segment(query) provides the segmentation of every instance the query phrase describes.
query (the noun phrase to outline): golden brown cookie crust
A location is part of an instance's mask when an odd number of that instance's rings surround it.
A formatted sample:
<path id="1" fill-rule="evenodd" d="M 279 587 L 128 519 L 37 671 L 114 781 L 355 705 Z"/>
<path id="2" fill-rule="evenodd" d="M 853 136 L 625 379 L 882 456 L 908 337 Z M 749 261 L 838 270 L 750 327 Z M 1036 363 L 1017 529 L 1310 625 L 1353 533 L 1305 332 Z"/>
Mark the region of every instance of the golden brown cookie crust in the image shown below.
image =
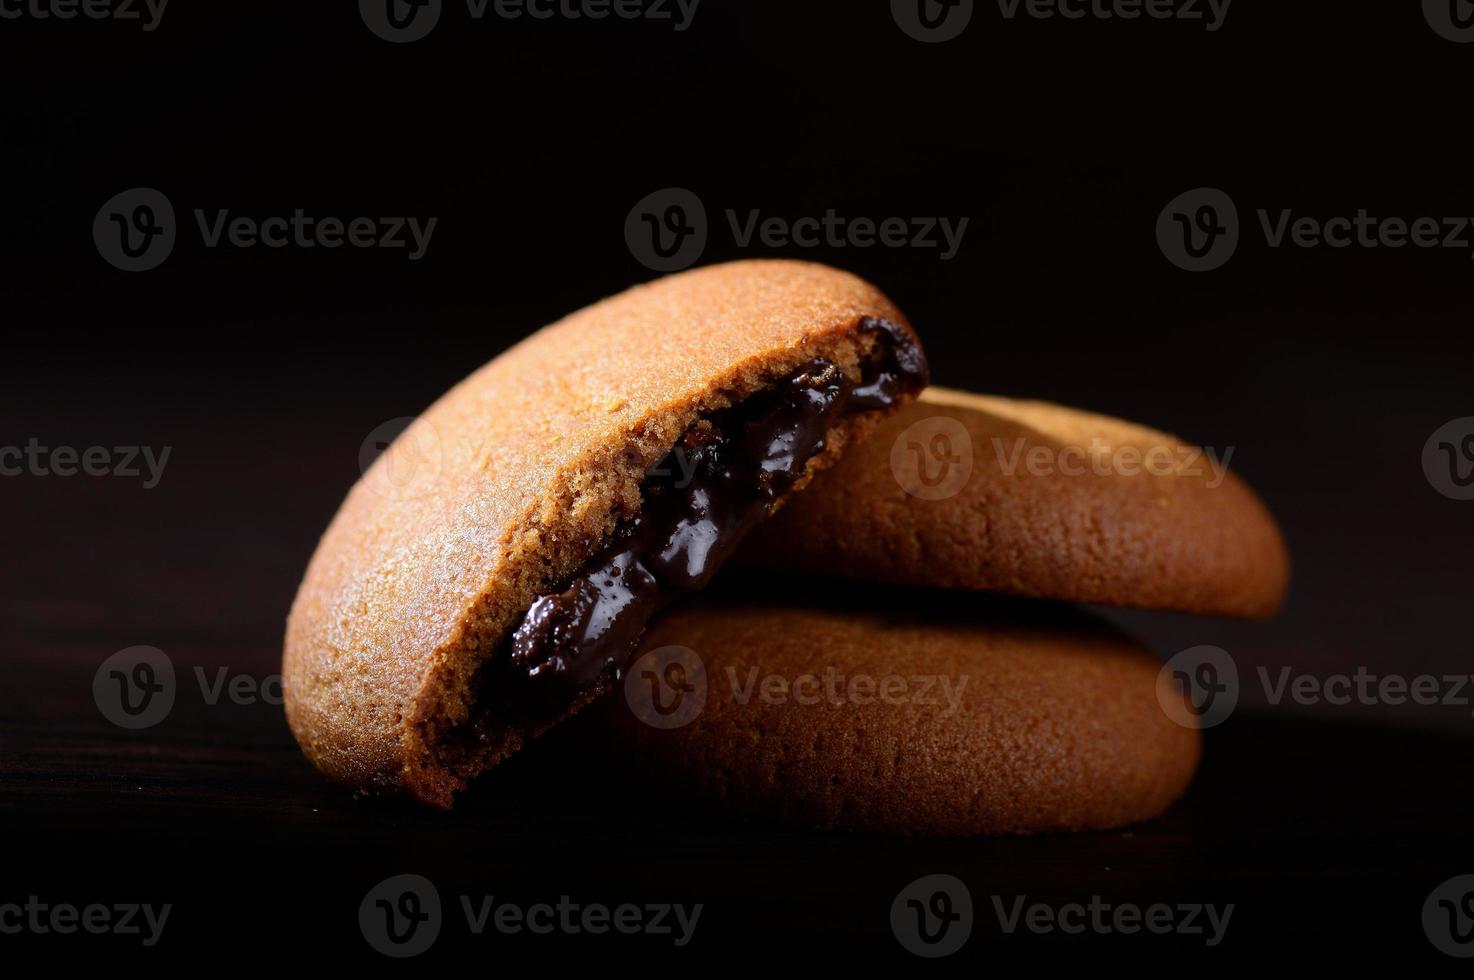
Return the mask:
<path id="1" fill-rule="evenodd" d="M 641 650 L 680 646 L 695 652 L 705 673 L 705 703 L 693 721 L 668 730 L 646 723 L 640 695 L 610 699 L 600 716 L 658 786 L 709 800 L 726 812 L 758 821 L 811 829 L 954 836 L 1104 829 L 1158 816 L 1185 790 L 1200 758 L 1200 733 L 1170 720 L 1156 696 L 1160 661 L 1117 633 L 1069 609 L 978 597 L 970 600 L 864 585 L 839 601 L 741 599 L 710 594 L 673 608 L 652 625 Z"/>
<path id="2" fill-rule="evenodd" d="M 858 328 L 865 316 L 886 319 L 910 332 L 903 315 L 874 287 L 849 274 L 810 263 L 754 260 L 696 270 L 645 284 L 573 314 L 517 344 L 449 391 L 373 464 L 350 492 L 315 552 L 287 621 L 283 669 L 287 717 L 306 754 L 325 773 L 365 792 L 402 791 L 441 807 L 472 776 L 537 732 L 505 732 L 497 743 L 459 757 L 445 751 L 444 735 L 471 712 L 473 674 L 536 597 L 577 570 L 621 520 L 639 510 L 641 480 L 693 422 L 772 384 L 816 357 L 828 358 L 857 379 L 859 360 L 877 340 Z M 862 415 L 841 422 L 806 473 L 818 471 L 875 420 Z"/>
<path id="3" fill-rule="evenodd" d="M 749 537 L 740 559 L 759 565 L 899 583 L 980 590 L 1060 600 L 1256 618 L 1271 616 L 1281 605 L 1288 585 L 1289 557 L 1278 526 L 1253 491 L 1230 471 L 1219 484 L 1207 458 L 1189 465 L 1179 439 L 1129 422 L 1042 402 L 1010 400 L 934 387 L 883 424 L 868 442 L 815 482 L 814 488 Z M 958 493 L 928 500 L 903 488 L 909 458 L 897 444 L 910 430 L 924 442 L 935 430 L 936 418 L 952 419 L 965 430 L 971 445 L 972 471 Z M 1077 466 L 1078 455 L 1065 456 L 1066 465 L 1031 469 L 1019 463 L 1041 447 L 1055 461 L 1065 447 L 1089 448 L 1097 438 L 1109 447 L 1169 451 L 1182 465 L 1168 475 L 1095 470 L 1093 464 Z"/>

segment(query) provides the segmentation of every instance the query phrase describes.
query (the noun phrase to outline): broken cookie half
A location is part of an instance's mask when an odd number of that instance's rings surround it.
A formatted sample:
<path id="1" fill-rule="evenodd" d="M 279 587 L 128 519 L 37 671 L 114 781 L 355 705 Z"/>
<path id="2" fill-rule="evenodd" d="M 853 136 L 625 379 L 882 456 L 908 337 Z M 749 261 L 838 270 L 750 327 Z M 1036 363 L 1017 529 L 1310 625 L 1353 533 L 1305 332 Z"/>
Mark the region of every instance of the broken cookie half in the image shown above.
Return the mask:
<path id="1" fill-rule="evenodd" d="M 655 281 L 589 307 L 528 337 L 452 389 L 401 434 L 355 484 L 318 546 L 288 617 L 283 673 L 288 720 L 305 753 L 325 774 L 366 792 L 403 793 L 444 808 L 468 781 L 607 691 L 621 676 L 651 614 L 681 594 L 702 588 L 747 532 L 855 440 L 926 385 L 927 365 L 919 343 L 900 312 L 869 284 L 837 270 L 800 262 L 752 261 L 705 268 Z"/>

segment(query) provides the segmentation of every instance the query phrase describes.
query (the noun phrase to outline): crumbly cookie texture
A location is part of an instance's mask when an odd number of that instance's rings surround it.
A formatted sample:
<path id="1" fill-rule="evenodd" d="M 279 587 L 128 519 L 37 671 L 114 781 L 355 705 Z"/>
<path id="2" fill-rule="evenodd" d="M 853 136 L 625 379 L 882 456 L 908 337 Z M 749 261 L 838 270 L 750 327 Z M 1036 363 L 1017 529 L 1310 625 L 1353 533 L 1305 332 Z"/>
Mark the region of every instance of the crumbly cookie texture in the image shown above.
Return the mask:
<path id="1" fill-rule="evenodd" d="M 661 616 L 646 635 L 645 654 L 680 646 L 685 687 L 703 673 L 704 704 L 689 722 L 673 728 L 643 708 L 642 692 L 605 702 L 598 717 L 616 739 L 616 750 L 630 749 L 644 777 L 674 798 L 699 797 L 720 813 L 764 823 L 812 829 L 943 836 L 989 835 L 1112 828 L 1155 817 L 1183 793 L 1200 759 L 1200 732 L 1171 722 L 1157 699 L 1159 660 L 1123 636 L 1069 609 L 994 598 L 934 595 L 882 586 L 856 586 L 840 598 L 777 600 L 708 593 Z"/>
<path id="2" fill-rule="evenodd" d="M 1010 400 L 933 387 L 884 423 L 872 439 L 815 482 L 813 489 L 749 537 L 738 560 L 756 565 L 918 585 L 979 590 L 1059 600 L 1253 618 L 1267 618 L 1280 608 L 1288 586 L 1289 556 L 1279 528 L 1260 500 L 1236 474 L 1214 470 L 1214 461 L 1169 435 L 1121 420 L 1042 402 Z M 951 458 L 960 478 L 963 447 L 970 447 L 971 472 L 955 489 L 942 482 L 942 460 Z M 918 466 L 930 467 L 933 489 L 918 484 Z"/>
<path id="3" fill-rule="evenodd" d="M 287 718 L 305 753 L 324 773 L 367 793 L 399 792 L 444 808 L 466 782 L 540 731 L 517 725 L 469 739 L 463 731 L 476 701 L 477 672 L 537 597 L 575 573 L 617 526 L 639 510 L 643 477 L 697 420 L 759 392 L 816 358 L 827 358 L 853 379 L 878 337 L 861 329 L 863 318 L 890 320 L 914 341 L 903 315 L 874 287 L 849 274 L 806 262 L 750 261 L 699 269 L 640 286 L 571 315 L 509 349 L 447 393 L 377 459 L 351 491 L 317 547 L 288 618 L 283 669 Z M 795 490 L 876 422 L 869 412 L 839 421 Z M 574 712 L 600 692 L 592 691 L 567 711 Z"/>

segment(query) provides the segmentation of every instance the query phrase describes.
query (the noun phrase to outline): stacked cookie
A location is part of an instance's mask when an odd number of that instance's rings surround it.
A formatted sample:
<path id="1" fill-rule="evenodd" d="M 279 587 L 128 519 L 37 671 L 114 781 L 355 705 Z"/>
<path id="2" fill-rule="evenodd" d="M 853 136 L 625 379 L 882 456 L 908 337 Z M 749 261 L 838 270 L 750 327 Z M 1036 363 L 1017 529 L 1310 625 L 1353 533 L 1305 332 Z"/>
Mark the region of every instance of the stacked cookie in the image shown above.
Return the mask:
<path id="1" fill-rule="evenodd" d="M 725 807 L 770 822 L 816 828 L 953 835 L 1109 828 L 1157 816 L 1186 788 L 1199 760 L 1199 735 L 1181 691 L 1148 650 L 1072 607 L 1039 599 L 1264 619 L 1279 607 L 1288 583 L 1288 557 L 1279 529 L 1252 491 L 1214 459 L 1158 431 L 1058 406 L 929 388 L 753 534 L 740 557 L 764 574 L 808 575 L 767 596 L 756 582 L 682 606 L 653 626 L 644 646 L 702 677 L 702 711 L 672 727 L 656 711 L 656 692 L 640 689 L 610 716 L 613 730 L 655 762 L 651 769 Z M 814 591 L 818 575 L 851 582 Z"/>
<path id="2" fill-rule="evenodd" d="M 1197 731 L 1169 721 L 1158 702 L 1156 661 L 1124 639 L 1074 613 L 983 597 L 970 591 L 1254 616 L 1271 613 L 1285 588 L 1286 559 L 1275 525 L 1244 485 L 1180 465 L 1129 477 L 1101 467 L 1043 475 L 1005 466 L 992 441 L 1006 436 L 1024 453 L 1080 446 L 1182 449 L 1160 433 L 1068 410 L 928 389 L 925 356 L 903 315 L 872 286 L 839 271 L 799 262 L 743 262 L 689 272 L 625 292 L 544 329 L 483 367 L 421 415 L 362 476 L 323 537 L 289 615 L 283 669 L 288 719 L 307 756 L 326 774 L 366 793 L 404 793 L 436 806 L 543 731 L 604 698 L 608 729 L 669 779 L 744 813 L 806 826 L 922 833 L 981 833 L 1112 826 L 1154 815 L 1183 790 L 1198 760 Z M 738 548 L 746 586 L 696 598 Z M 836 696 L 771 696 L 809 689 L 811 678 Z M 832 588 L 838 578 L 883 584 Z"/>

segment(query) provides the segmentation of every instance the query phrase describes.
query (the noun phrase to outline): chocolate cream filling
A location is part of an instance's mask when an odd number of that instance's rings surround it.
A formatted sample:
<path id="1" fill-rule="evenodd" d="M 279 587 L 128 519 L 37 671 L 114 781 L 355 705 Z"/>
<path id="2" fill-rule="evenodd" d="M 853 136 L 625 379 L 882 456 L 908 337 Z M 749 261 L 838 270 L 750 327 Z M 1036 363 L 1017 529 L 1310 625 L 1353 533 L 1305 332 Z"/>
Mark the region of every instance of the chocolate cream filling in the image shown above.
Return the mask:
<path id="1" fill-rule="evenodd" d="M 809 461 L 824 451 L 827 433 L 843 416 L 891 408 L 900 396 L 920 390 L 928 379 L 925 356 L 907 334 L 887 321 L 866 317 L 860 329 L 878 338 L 856 384 L 827 359 L 815 358 L 781 382 L 693 425 L 643 483 L 641 511 L 618 527 L 609 540 L 563 587 L 537 599 L 484 671 L 482 686 L 492 697 L 481 697 L 470 726 L 476 742 L 488 739 L 495 727 L 534 726 L 556 719 L 598 687 L 604 677 L 618 683 L 651 615 L 680 594 L 703 588 L 752 527 L 767 515 L 777 500 L 801 478 Z"/>

